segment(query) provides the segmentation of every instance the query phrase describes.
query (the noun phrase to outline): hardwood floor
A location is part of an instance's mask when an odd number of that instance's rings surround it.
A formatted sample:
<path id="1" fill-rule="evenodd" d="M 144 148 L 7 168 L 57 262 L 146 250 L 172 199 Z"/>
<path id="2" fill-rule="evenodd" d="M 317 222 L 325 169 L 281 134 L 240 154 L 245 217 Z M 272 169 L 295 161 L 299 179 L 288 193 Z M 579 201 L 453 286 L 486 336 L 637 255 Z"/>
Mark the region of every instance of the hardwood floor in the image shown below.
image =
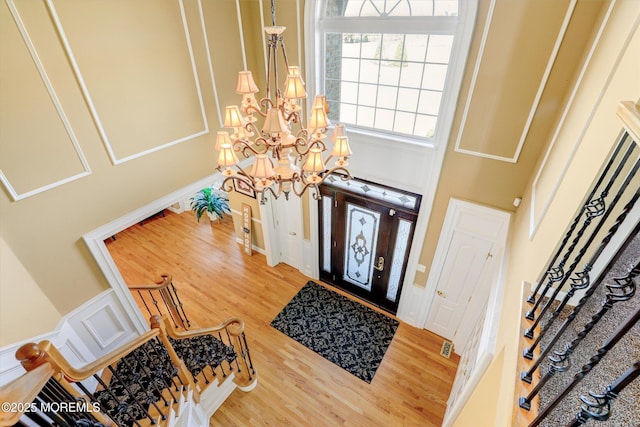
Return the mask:
<path id="1" fill-rule="evenodd" d="M 211 419 L 210 426 L 437 426 L 441 424 L 458 361 L 457 355 L 447 359 L 439 355 L 442 338 L 425 330 L 418 329 L 401 322 L 396 334 L 372 382 L 368 384 L 338 367 L 270 326 L 270 322 L 309 279 L 293 268 L 283 264 L 268 269 L 264 255 L 245 256 L 236 242 L 230 216 L 220 224 L 210 224 L 206 219 L 198 224 L 192 212 L 177 214 L 168 211 L 166 217 L 155 217 L 142 225 L 136 224 L 105 243 L 128 284 L 149 284 L 161 273 L 171 274 L 193 328 L 211 326 L 229 317 L 240 317 L 245 320 L 247 338 L 259 378 L 257 387 L 248 394 L 235 390 Z"/>

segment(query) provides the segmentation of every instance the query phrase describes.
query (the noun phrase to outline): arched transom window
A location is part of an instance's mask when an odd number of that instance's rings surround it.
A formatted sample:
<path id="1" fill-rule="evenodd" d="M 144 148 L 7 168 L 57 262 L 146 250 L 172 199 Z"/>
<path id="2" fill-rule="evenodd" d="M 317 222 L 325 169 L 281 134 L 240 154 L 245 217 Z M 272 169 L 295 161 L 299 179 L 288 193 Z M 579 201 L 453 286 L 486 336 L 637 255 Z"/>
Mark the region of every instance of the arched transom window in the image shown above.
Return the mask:
<path id="1" fill-rule="evenodd" d="M 325 92 L 329 104 L 331 121 L 347 124 L 352 128 L 403 136 L 424 143 L 435 141 L 439 126 L 446 125 L 442 120 L 444 100 L 454 86 L 457 95 L 460 78 L 451 84 L 451 65 L 457 54 L 467 56 L 468 40 L 461 49 L 457 37 L 462 27 L 460 8 L 466 4 L 457 0 L 328 0 L 321 3 L 317 25 L 317 45 L 321 53 L 317 67 L 321 92 Z"/>

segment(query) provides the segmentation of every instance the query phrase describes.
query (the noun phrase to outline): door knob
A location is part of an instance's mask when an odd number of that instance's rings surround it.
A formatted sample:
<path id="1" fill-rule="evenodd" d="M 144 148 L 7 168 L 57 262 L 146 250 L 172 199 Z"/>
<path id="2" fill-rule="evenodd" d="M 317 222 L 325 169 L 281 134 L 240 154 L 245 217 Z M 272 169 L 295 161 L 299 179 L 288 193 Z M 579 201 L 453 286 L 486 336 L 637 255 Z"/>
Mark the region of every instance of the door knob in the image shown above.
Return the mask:
<path id="1" fill-rule="evenodd" d="M 298 234 L 295 232 L 289 232 L 289 235 L 291 236 L 295 236 Z"/>
<path id="2" fill-rule="evenodd" d="M 374 269 L 378 270 L 379 271 L 383 271 L 384 267 L 384 256 L 383 258 L 382 256 L 378 258 L 378 261 L 376 265 L 374 265 Z"/>
<path id="3" fill-rule="evenodd" d="M 442 290 L 438 290 L 437 293 L 437 295 L 444 298 L 445 296 L 444 292 Z"/>

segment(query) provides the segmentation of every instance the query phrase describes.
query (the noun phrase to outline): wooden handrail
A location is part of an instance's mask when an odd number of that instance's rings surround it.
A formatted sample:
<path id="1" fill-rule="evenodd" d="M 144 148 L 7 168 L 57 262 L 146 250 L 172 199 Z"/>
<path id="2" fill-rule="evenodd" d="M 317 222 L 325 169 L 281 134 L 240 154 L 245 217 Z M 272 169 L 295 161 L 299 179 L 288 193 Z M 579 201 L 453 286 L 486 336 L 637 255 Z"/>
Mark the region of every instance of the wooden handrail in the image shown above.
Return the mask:
<path id="1" fill-rule="evenodd" d="M 217 326 L 195 330 L 185 331 L 176 331 L 167 317 L 152 316 L 151 321 L 151 327 L 162 330 L 160 337 L 161 340 L 166 340 L 165 345 L 171 347 L 168 337 L 175 339 L 184 339 L 207 335 L 213 335 L 224 331 L 229 334 L 229 338 L 237 354 L 237 362 L 242 365 L 233 381 L 242 389 L 246 391 L 253 389 L 257 383 L 257 377 L 252 363 L 248 363 L 249 357 L 244 336 L 244 320 L 237 318 L 229 318 Z M 169 353 L 172 358 L 173 349 L 171 348 Z"/>
<path id="2" fill-rule="evenodd" d="M 50 363 L 56 372 L 60 372 L 67 381 L 74 382 L 82 381 L 90 377 L 99 371 L 115 363 L 134 350 L 153 338 L 159 335 L 158 329 L 153 329 L 108 354 L 81 368 L 74 368 L 50 341 L 42 341 L 38 344 L 30 343 L 21 346 L 16 353 L 16 357 L 27 371 L 31 371 L 43 364 Z"/>
<path id="3" fill-rule="evenodd" d="M 13 381 L 0 387 L 0 400 L 4 403 L 27 404 L 33 402 L 37 395 L 54 373 L 54 369 L 50 363 L 44 363 L 33 370 L 24 374 Z M 23 414 L 22 410 L 24 405 L 19 405 L 14 412 L 10 407 L 7 411 L 4 407 L 0 411 L 0 425 L 5 426 L 15 425 Z"/>
<path id="4" fill-rule="evenodd" d="M 197 329 L 198 330 L 179 331 L 174 328 L 170 321 L 166 317 L 152 316 L 151 321 L 151 328 L 157 328 L 160 322 L 164 323 L 166 330 L 168 336 L 174 339 L 183 339 L 214 334 L 227 330 L 232 336 L 238 336 L 244 332 L 244 321 L 239 318 L 230 318 L 224 321 L 220 324 L 212 327 Z"/>
<path id="5" fill-rule="evenodd" d="M 625 129 L 633 138 L 636 142 L 640 143 L 640 106 L 636 105 L 634 101 L 624 101 L 619 103 L 617 111 L 617 116 L 622 122 Z"/>
<path id="6" fill-rule="evenodd" d="M 127 285 L 128 289 L 133 291 L 136 290 L 158 290 L 167 288 L 171 284 L 172 280 L 172 276 L 166 273 L 162 273 L 159 277 L 154 280 L 155 285 L 141 285 L 143 284 L 136 285 Z"/>

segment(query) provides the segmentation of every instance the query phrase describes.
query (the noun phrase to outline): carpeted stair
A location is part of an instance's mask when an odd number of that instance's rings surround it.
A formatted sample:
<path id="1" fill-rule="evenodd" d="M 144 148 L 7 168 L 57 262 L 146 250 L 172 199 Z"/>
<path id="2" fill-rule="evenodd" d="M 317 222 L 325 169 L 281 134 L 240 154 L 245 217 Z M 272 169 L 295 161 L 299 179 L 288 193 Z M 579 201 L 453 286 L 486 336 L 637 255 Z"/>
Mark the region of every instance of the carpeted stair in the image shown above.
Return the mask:
<path id="1" fill-rule="evenodd" d="M 152 412 L 151 407 L 155 402 L 161 409 L 168 396 L 162 391 L 172 387 L 174 395 L 181 391 L 174 380 L 177 375 L 177 369 L 172 365 L 166 348 L 155 338 L 136 349 L 117 363 L 107 389 L 100 387 L 94 394 L 95 400 L 100 403 L 100 408 L 120 426 L 127 427 L 134 425 L 135 421 L 147 418 L 145 411 Z M 218 366 L 225 377 L 237 355 L 233 349 L 210 335 L 170 341 L 177 354 L 183 361 L 197 382 L 199 377 L 204 377 L 206 384 L 210 382 L 203 371 L 208 366 L 215 377 Z M 227 370 L 221 365 L 225 360 L 228 364 Z"/>

